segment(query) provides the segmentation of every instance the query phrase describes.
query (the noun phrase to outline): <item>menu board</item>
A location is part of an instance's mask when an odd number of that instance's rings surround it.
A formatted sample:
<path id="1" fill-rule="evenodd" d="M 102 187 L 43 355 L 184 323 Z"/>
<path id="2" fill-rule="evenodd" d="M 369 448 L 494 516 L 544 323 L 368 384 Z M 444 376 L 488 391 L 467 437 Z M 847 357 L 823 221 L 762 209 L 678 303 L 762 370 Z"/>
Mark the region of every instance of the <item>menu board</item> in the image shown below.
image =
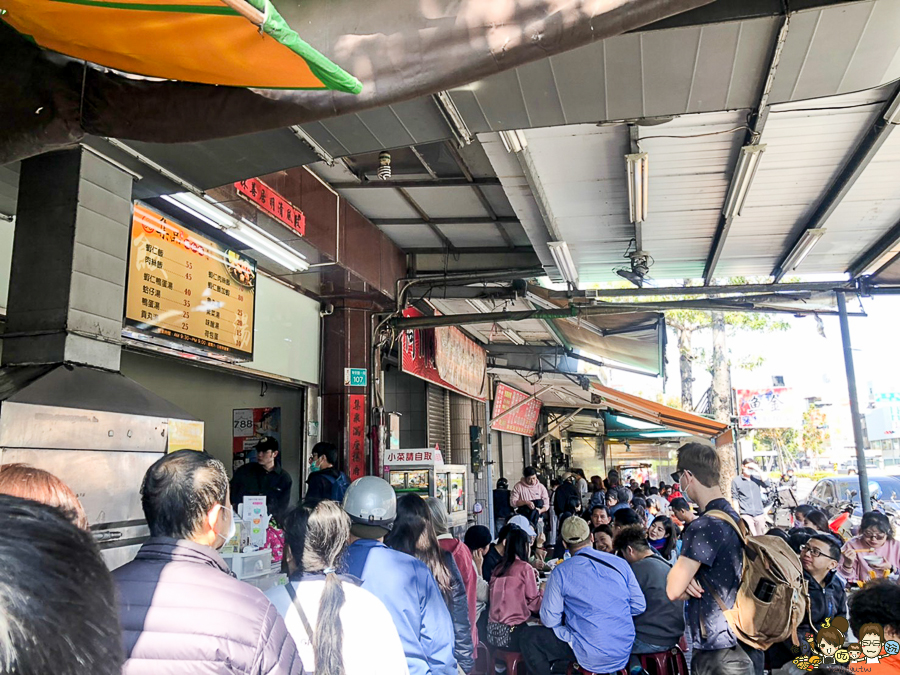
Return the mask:
<path id="1" fill-rule="evenodd" d="M 542 404 L 538 399 L 532 399 L 490 425 L 493 430 L 529 436 L 533 436 Z M 516 390 L 500 382 L 497 387 L 493 405 L 493 417 L 495 418 L 528 397 L 525 393 Z"/>
<path id="2" fill-rule="evenodd" d="M 125 322 L 142 336 L 156 336 L 204 350 L 225 354 L 239 360 L 252 359 L 255 298 L 257 276 L 256 261 L 192 231 L 177 222 L 140 203 L 135 203 L 131 235 L 126 302 Z"/>

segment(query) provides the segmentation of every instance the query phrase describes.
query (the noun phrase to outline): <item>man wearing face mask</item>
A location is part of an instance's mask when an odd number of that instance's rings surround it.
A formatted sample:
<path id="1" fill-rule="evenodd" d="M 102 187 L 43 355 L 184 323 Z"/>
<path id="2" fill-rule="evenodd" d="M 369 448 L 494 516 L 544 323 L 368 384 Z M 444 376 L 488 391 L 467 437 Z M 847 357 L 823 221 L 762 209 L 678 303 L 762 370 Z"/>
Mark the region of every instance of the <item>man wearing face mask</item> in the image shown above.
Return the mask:
<path id="1" fill-rule="evenodd" d="M 217 552 L 234 533 L 234 516 L 230 504 L 228 479 L 223 464 L 204 452 L 182 450 L 163 456 L 146 471 L 141 488 L 142 506 L 151 534 L 133 561 L 114 571 L 126 659 L 122 675 L 169 675 L 192 673 L 298 674 L 303 670 L 297 649 L 277 611 L 261 591 L 232 577 L 224 560 Z"/>
<path id="2" fill-rule="evenodd" d="M 313 446 L 309 465 L 310 473 L 307 479 L 307 491 L 304 497 L 305 503 L 312 503 L 327 499 L 341 503 L 345 493 L 350 484 L 345 474 L 339 471 L 336 465 L 338 461 L 338 450 L 336 446 L 327 442 L 319 442 Z"/>

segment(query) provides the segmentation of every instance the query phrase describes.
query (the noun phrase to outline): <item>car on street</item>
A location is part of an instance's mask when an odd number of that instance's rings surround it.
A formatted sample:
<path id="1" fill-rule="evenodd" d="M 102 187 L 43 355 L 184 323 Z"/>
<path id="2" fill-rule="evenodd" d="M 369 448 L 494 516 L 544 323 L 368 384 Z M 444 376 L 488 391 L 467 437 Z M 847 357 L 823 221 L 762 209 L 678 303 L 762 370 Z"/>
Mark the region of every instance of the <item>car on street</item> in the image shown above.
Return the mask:
<path id="1" fill-rule="evenodd" d="M 859 496 L 860 486 L 858 475 L 824 478 L 815 485 L 807 499 L 807 503 L 824 512 L 830 520 L 839 515 L 850 502 L 854 508 L 850 518 L 854 529 L 858 526 L 863 513 Z M 900 524 L 900 477 L 893 476 L 869 475 L 868 482 L 870 496 L 876 500 L 876 507 L 885 512 L 894 524 L 896 530 Z"/>

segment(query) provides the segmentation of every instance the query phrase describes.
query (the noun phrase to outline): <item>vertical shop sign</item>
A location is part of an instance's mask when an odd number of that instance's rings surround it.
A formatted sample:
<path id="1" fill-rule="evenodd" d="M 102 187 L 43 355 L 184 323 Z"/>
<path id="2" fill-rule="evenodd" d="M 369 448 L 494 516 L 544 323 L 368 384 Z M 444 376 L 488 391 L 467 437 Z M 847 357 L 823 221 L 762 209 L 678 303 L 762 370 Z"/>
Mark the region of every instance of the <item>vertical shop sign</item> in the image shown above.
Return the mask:
<path id="1" fill-rule="evenodd" d="M 281 407 L 276 407 L 261 408 L 233 409 L 233 469 L 256 459 L 254 449 L 257 443 L 264 437 L 274 437 L 282 450 L 281 423 Z M 281 466 L 281 451 L 276 459 L 276 465 Z"/>
<path id="2" fill-rule="evenodd" d="M 302 237 L 304 237 L 306 224 L 305 214 L 285 198 L 257 178 L 251 178 L 234 183 L 234 186 L 238 193 L 275 219 Z"/>
<path id="3" fill-rule="evenodd" d="M 365 442 L 367 399 L 366 395 L 354 394 L 349 396 L 349 477 L 351 482 L 365 475 Z"/>

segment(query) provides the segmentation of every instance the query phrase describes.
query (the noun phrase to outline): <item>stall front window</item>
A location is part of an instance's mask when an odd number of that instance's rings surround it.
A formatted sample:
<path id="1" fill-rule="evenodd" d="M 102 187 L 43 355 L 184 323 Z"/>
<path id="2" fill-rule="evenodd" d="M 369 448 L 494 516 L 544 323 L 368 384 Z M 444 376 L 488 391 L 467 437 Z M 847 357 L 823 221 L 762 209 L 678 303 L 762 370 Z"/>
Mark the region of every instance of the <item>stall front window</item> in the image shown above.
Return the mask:
<path id="1" fill-rule="evenodd" d="M 436 473 L 436 482 L 435 497 L 447 504 L 447 496 L 448 492 L 447 487 L 447 473 Z"/>
<path id="2" fill-rule="evenodd" d="M 392 487 L 396 490 L 402 490 L 406 488 L 406 473 L 399 471 L 392 471 L 390 474 L 390 483 Z"/>
<path id="3" fill-rule="evenodd" d="M 410 491 L 423 492 L 427 493 L 430 484 L 429 475 L 429 471 L 426 469 L 408 471 L 407 487 Z"/>
<path id="4" fill-rule="evenodd" d="M 459 473 L 450 473 L 450 513 L 465 511 L 464 479 L 464 475 Z"/>

